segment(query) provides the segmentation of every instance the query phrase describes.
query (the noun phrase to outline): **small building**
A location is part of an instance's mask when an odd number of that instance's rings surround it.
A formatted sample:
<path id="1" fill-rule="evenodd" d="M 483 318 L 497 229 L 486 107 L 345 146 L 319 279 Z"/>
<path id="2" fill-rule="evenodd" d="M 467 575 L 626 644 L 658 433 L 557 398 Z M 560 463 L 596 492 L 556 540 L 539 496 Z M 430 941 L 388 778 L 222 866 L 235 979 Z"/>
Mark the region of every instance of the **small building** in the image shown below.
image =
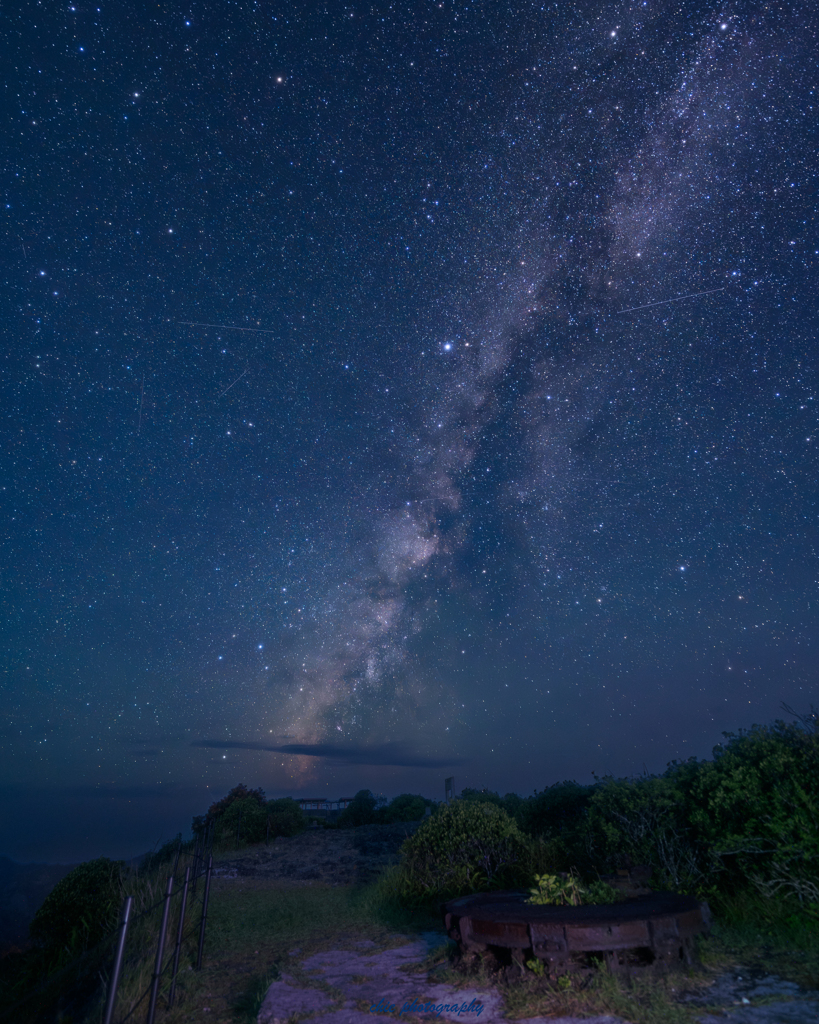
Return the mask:
<path id="1" fill-rule="evenodd" d="M 309 817 L 336 818 L 340 812 L 348 807 L 353 798 L 340 798 L 337 800 L 332 800 L 325 798 L 298 798 L 298 802 L 303 813 Z"/>

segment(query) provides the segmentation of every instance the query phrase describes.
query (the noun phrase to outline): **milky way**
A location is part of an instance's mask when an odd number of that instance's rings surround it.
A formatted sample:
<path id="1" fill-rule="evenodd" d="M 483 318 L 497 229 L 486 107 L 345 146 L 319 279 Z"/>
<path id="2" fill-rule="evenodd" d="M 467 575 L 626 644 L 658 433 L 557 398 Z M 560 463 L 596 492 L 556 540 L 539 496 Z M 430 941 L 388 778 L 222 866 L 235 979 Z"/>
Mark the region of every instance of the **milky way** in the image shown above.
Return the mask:
<path id="1" fill-rule="evenodd" d="M 662 769 L 670 758 L 707 756 L 723 731 L 774 718 L 783 699 L 800 710 L 816 697 L 816 299 L 815 12 L 812 8 L 639 2 L 615 5 L 434 4 L 399 14 L 387 5 L 366 10 L 59 11 L 14 23 L 15 101 L 6 113 L 6 353 L 3 365 L 3 529 L 5 805 L 17 821 L 33 791 L 62 791 L 64 850 L 99 848 L 98 801 L 108 800 L 112 852 L 141 847 L 240 780 L 274 793 L 411 790 L 435 795 L 446 772 L 465 784 L 526 792 L 564 778 Z M 30 822 L 13 854 L 46 856 L 54 843 Z"/>

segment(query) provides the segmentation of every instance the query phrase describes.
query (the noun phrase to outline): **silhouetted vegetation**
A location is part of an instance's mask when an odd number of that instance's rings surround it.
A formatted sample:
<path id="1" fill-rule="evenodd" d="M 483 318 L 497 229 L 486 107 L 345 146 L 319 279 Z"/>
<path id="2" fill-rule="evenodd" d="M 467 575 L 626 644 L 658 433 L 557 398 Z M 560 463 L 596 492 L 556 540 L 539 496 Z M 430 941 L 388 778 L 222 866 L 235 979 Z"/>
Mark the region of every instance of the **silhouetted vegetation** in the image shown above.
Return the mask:
<path id="1" fill-rule="evenodd" d="M 427 807 L 435 807 L 434 802 L 419 795 L 409 794 L 401 794 L 388 803 L 379 804 L 378 800 L 370 790 L 359 790 L 347 808 L 343 810 L 335 821 L 335 825 L 339 828 L 357 827 L 362 825 L 417 821 L 425 816 Z"/>
<path id="2" fill-rule="evenodd" d="M 458 802 L 466 806 L 480 804 L 505 811 L 528 838 L 532 873 L 576 872 L 589 883 L 615 870 L 643 863 L 652 867 L 651 887 L 695 894 L 716 903 L 743 892 L 789 900 L 796 909 L 819 918 L 819 717 L 812 711 L 791 724 L 780 721 L 725 736 L 725 742 L 714 748 L 712 760 L 671 761 L 663 774 L 627 779 L 603 778 L 588 787 L 567 780 L 527 797 L 466 788 Z M 441 865 L 441 879 L 451 876 L 451 865 Z"/>
<path id="3" fill-rule="evenodd" d="M 736 951 L 766 943 L 768 961 L 782 972 L 792 950 L 802 950 L 805 983 L 819 984 L 819 718 L 813 710 L 807 715 L 726 735 L 709 760 L 671 761 L 664 773 L 629 779 L 601 778 L 588 787 L 566 780 L 527 797 L 468 789 L 450 805 L 438 805 L 404 846 L 401 864 L 386 873 L 359 915 L 383 916 L 385 907 L 417 907 L 446 895 L 512 885 L 534 885 L 543 900 L 551 900 L 573 880 L 578 890 L 598 894 L 600 876 L 639 863 L 652 867 L 651 887 L 693 893 L 710 901 L 716 920 Z M 31 947 L 0 959 L 0 1017 L 26 993 L 38 992 L 13 1019 L 17 1022 L 51 1019 L 82 1021 L 88 1008 L 99 1003 L 100 979 L 108 969 L 118 908 L 126 891 L 138 894 L 138 906 L 156 905 L 171 865 L 189 863 L 195 842 L 206 830 L 220 847 L 233 849 L 300 832 L 307 824 L 296 800 L 266 800 L 263 792 L 239 785 L 193 822 L 194 839 L 174 838 L 145 858 L 137 870 L 103 858 L 77 866 L 50 892 L 31 925 Z M 338 819 L 339 827 L 424 819 L 432 801 L 406 793 L 381 806 L 371 792 L 363 789 Z M 144 919 L 147 975 L 157 924 Z"/>
<path id="4" fill-rule="evenodd" d="M 412 904 L 487 888 L 499 888 L 524 882 L 529 876 L 526 838 L 505 810 L 490 801 L 457 801 L 439 808 L 403 846 L 401 869 L 398 878 L 398 893 L 401 899 Z"/>
<path id="5" fill-rule="evenodd" d="M 307 828 L 307 821 L 298 802 L 291 798 L 266 800 L 263 789 L 250 790 L 243 784 L 238 784 L 222 799 L 212 804 L 205 815 L 194 817 L 192 824 L 192 830 L 195 836 L 211 830 L 215 847 L 236 849 L 272 840 L 280 836 L 293 836 Z"/>

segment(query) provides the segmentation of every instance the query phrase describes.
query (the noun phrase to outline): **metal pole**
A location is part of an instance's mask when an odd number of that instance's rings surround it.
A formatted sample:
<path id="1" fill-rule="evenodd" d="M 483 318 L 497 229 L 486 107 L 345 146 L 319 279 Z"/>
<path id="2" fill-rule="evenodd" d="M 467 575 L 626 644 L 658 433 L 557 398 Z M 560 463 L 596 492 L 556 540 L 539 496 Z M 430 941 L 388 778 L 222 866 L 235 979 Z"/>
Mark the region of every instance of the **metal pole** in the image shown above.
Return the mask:
<path id="1" fill-rule="evenodd" d="M 154 1024 L 154 1019 L 161 975 L 166 933 L 173 887 L 173 876 L 169 876 L 166 889 L 161 926 L 157 948 L 157 952 L 150 993 L 150 997 L 146 1024 Z"/>
<path id="2" fill-rule="evenodd" d="M 176 874 L 181 853 L 182 837 L 180 832 L 174 864 L 173 871 L 174 877 Z"/>
<path id="3" fill-rule="evenodd" d="M 116 950 L 104 1016 L 104 1024 L 111 1024 L 122 967 L 128 927 L 132 905 L 132 897 L 128 896 L 124 901 L 122 909 Z"/>
<path id="4" fill-rule="evenodd" d="M 179 918 L 172 970 L 172 974 L 170 990 L 168 998 L 168 1008 L 172 1008 L 175 992 L 177 974 L 182 942 L 190 873 L 190 865 L 185 870 L 185 872 Z"/>
<path id="5" fill-rule="evenodd" d="M 202 834 L 198 833 L 195 840 L 192 865 L 192 895 L 195 895 L 197 887 L 198 870 L 199 850 Z"/>
<path id="6" fill-rule="evenodd" d="M 203 904 L 200 931 L 198 952 L 196 968 L 200 969 L 203 955 L 205 931 L 209 897 L 209 892 L 211 877 L 213 859 L 212 854 L 209 857 L 206 873 L 205 888 L 203 898 Z"/>

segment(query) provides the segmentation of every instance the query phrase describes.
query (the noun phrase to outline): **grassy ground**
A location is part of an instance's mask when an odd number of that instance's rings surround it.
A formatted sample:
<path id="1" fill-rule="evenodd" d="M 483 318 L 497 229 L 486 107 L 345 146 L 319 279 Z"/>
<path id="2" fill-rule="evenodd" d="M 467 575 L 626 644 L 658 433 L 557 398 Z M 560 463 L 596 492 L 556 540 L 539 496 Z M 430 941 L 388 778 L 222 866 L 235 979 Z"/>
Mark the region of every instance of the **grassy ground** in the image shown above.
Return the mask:
<path id="1" fill-rule="evenodd" d="M 189 970 L 192 949 L 180 977 L 175 1008 L 169 1011 L 163 1008 L 156 1018 L 164 1024 L 181 1024 L 186 1021 L 201 1020 L 206 1006 L 209 1021 L 238 1024 L 254 1022 L 266 989 L 285 967 L 290 973 L 298 960 L 311 953 L 329 949 L 352 948 L 353 944 L 367 937 L 385 948 L 395 943 L 397 935 L 440 926 L 440 920 L 418 912 L 414 914 L 384 907 L 375 888 L 363 889 L 315 884 L 260 883 L 238 879 L 214 881 L 208 918 L 206 947 L 202 971 Z M 121 1007 L 126 1011 L 145 980 L 134 976 L 122 989 Z"/>
<path id="2" fill-rule="evenodd" d="M 715 907 L 716 919 L 713 935 L 703 946 L 703 961 L 715 969 L 740 964 L 771 973 L 809 989 L 819 989 L 819 916 L 794 905 L 747 894 L 738 896 Z"/>
<path id="3" fill-rule="evenodd" d="M 701 966 L 663 975 L 647 973 L 630 979 L 600 970 L 585 978 L 565 978 L 557 984 L 524 969 L 512 981 L 503 980 L 478 957 L 453 966 L 451 956 L 440 955 L 431 968 L 436 977 L 457 984 L 473 983 L 500 984 L 504 993 L 507 1015 L 511 1020 L 537 1016 L 584 1016 L 607 1013 L 617 1015 L 634 1024 L 692 1024 L 708 1010 L 679 1002 L 684 994 L 700 994 L 723 972 L 734 968 L 749 975 L 770 973 L 808 988 L 819 989 L 819 927 L 811 915 L 755 897 L 744 896 L 724 903 L 710 936 L 697 941 Z"/>
<path id="4" fill-rule="evenodd" d="M 285 969 L 292 974 L 296 961 L 319 950 L 347 948 L 366 937 L 385 948 L 397 941 L 396 937 L 442 927 L 436 914 L 403 911 L 385 901 L 378 886 L 362 889 L 313 885 L 261 885 L 248 880 L 218 881 L 214 887 L 204 970 L 184 972 L 180 1002 L 174 1010 L 157 1015 L 164 1024 L 201 1020 L 206 1006 L 209 1020 L 233 1024 L 252 1024 L 268 985 Z M 568 1015 L 615 1014 L 635 1024 L 690 1024 L 705 1011 L 678 1002 L 684 992 L 699 992 L 727 968 L 770 972 L 808 987 L 819 987 L 819 932 L 808 919 L 746 898 L 725 907 L 723 921 L 716 924 L 713 934 L 698 945 L 703 968 L 661 976 L 649 974 L 630 980 L 601 971 L 581 981 L 556 985 L 527 971 L 511 981 L 498 979 L 476 959 L 468 969 L 453 966 L 453 949 L 448 947 L 442 931 L 442 947 L 424 964 L 434 978 L 457 986 L 482 981 L 502 987 L 510 1020 L 540 1015 Z"/>
<path id="5" fill-rule="evenodd" d="M 718 906 L 713 934 L 698 944 L 703 968 L 664 976 L 646 975 L 631 981 L 600 971 L 583 979 L 556 985 L 526 969 L 512 980 L 500 977 L 480 960 L 456 964 L 436 912 L 406 910 L 394 905 L 383 883 L 364 888 L 263 880 L 216 878 L 212 886 L 202 970 L 194 971 L 201 883 L 190 921 L 192 933 L 183 948 L 175 1005 L 166 1009 L 167 980 L 163 980 L 157 1016 L 158 1024 L 208 1020 L 220 1024 L 252 1024 L 268 986 L 284 970 L 308 984 L 312 983 L 298 971 L 297 962 L 316 951 L 348 948 L 366 938 L 385 948 L 422 931 L 440 930 L 442 947 L 422 966 L 436 980 L 457 986 L 479 982 L 501 986 L 510 1020 L 542 1015 L 615 1014 L 634 1024 L 690 1024 L 705 1011 L 678 1003 L 681 992 L 703 990 L 717 975 L 730 968 L 769 972 L 809 988 L 819 988 L 819 928 L 812 914 L 756 897 L 741 897 Z M 129 935 L 128 961 L 120 989 L 115 1020 L 120 1022 L 150 985 L 160 908 L 153 910 Z M 46 1019 L 65 1024 L 101 1024 L 103 1007 L 99 1000 L 88 1012 L 70 1008 L 48 1017 L 18 1015 L 14 1024 Z M 136 910 L 147 908 L 161 895 L 168 865 L 138 880 Z M 130 1020 L 144 1020 L 147 1004 L 143 999 Z M 172 918 L 168 932 L 170 953 L 177 928 Z"/>

